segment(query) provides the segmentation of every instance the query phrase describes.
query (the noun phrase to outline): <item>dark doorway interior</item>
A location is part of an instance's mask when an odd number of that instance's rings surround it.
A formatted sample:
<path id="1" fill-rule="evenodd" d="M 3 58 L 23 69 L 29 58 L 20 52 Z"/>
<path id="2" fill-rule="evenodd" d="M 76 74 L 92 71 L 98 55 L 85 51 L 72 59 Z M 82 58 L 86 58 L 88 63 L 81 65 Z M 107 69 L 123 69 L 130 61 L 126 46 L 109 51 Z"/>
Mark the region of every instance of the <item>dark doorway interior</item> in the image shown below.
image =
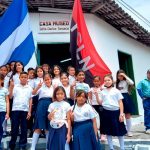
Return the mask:
<path id="1" fill-rule="evenodd" d="M 132 56 L 128 54 L 124 53 L 120 51 L 118 51 L 118 55 L 119 61 L 120 69 L 123 69 L 130 78 L 134 81 L 134 74 L 132 60 Z M 138 115 L 139 114 L 138 109 L 137 99 L 136 94 L 136 90 L 134 89 L 131 94 L 135 107 L 135 110 L 133 114 L 136 115 Z"/>
<path id="2" fill-rule="evenodd" d="M 64 70 L 62 71 L 66 71 L 66 70 L 69 65 L 72 65 L 71 58 L 70 54 L 69 49 L 70 44 L 68 43 L 61 43 L 63 44 L 57 43 L 59 44 L 38 44 L 38 58 L 39 56 L 38 61 L 40 65 L 41 65 L 45 63 L 49 64 L 52 68 L 53 65 L 58 65 Z"/>

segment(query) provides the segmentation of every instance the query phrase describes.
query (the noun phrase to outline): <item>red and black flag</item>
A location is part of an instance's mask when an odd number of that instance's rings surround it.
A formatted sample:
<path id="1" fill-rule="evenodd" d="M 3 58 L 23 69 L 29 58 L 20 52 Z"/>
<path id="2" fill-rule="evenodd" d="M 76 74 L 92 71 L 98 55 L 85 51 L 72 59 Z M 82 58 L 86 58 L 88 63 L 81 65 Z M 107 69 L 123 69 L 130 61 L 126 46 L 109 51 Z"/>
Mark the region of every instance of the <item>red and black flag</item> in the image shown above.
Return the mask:
<path id="1" fill-rule="evenodd" d="M 81 5 L 80 0 L 75 0 L 73 9 L 71 25 L 71 29 L 70 42 L 70 51 L 72 59 L 72 61 L 77 70 L 81 69 L 81 70 L 85 71 L 86 77 L 86 82 L 91 85 L 92 83 L 92 77 L 96 75 L 98 75 L 102 78 L 107 74 L 111 73 L 110 69 L 107 66 L 97 52 L 93 44 L 87 29 L 83 14 Z"/>

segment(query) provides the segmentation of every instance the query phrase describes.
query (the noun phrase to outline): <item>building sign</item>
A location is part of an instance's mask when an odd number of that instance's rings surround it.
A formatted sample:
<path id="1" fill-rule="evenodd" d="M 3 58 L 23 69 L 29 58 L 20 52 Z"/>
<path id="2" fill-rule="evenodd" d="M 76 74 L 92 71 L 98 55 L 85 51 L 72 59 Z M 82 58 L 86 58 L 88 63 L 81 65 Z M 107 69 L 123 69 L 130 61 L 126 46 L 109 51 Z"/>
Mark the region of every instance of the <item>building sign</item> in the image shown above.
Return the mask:
<path id="1" fill-rule="evenodd" d="M 39 33 L 66 33 L 70 32 L 70 18 L 71 18 L 70 14 L 56 14 L 44 13 L 40 13 L 39 16 Z"/>

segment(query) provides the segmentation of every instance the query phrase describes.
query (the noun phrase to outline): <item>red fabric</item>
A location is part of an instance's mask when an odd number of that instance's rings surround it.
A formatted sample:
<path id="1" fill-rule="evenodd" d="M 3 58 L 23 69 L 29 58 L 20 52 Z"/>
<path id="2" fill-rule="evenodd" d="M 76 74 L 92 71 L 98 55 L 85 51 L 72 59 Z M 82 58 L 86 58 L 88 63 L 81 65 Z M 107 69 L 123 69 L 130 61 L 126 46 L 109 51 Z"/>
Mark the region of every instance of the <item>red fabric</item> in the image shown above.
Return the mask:
<path id="1" fill-rule="evenodd" d="M 94 65 L 96 66 L 90 69 L 89 70 L 92 75 L 98 75 L 102 77 L 103 78 L 106 74 L 110 74 L 111 72 L 107 65 L 105 63 L 99 55 L 96 50 L 93 44 L 87 29 L 83 14 L 81 5 L 80 0 L 75 0 L 73 10 L 72 17 L 74 21 L 77 25 L 77 30 L 81 35 L 82 39 L 81 40 L 79 35 L 77 38 L 77 46 L 80 47 L 82 45 L 84 45 L 84 50 L 83 48 L 80 52 L 80 54 L 83 60 L 85 58 L 90 55 L 91 59 L 88 64 L 88 66 L 92 64 L 96 64 Z"/>

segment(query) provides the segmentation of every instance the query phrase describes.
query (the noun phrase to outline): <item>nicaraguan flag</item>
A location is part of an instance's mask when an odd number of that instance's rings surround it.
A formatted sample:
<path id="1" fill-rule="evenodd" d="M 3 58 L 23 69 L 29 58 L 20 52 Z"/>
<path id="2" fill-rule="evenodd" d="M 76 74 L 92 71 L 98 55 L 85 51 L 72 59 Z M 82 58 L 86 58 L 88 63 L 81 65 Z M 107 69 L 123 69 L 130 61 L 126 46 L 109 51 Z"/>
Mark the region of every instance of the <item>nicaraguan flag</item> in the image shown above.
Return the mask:
<path id="1" fill-rule="evenodd" d="M 32 32 L 30 28 L 29 20 L 29 16 L 27 6 L 25 0 L 13 0 L 13 1 L 2 17 L 0 19 L 0 66 L 12 61 L 20 61 L 25 65 L 27 65 L 31 58 L 35 50 L 35 46 L 34 44 Z"/>

